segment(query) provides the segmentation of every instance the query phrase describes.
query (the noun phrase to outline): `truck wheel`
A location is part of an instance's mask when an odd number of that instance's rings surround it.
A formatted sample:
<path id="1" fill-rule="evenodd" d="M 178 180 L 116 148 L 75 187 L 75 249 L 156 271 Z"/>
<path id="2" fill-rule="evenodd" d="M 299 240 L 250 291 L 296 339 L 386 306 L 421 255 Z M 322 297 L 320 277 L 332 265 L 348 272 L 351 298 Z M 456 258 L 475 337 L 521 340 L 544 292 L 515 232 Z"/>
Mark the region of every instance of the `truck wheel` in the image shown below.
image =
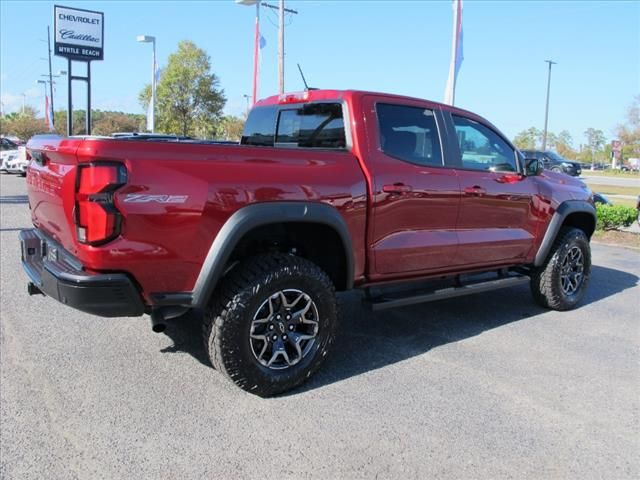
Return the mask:
<path id="1" fill-rule="evenodd" d="M 562 227 L 544 264 L 534 270 L 531 279 L 531 290 L 535 300 L 542 306 L 561 311 L 573 309 L 581 299 L 585 292 L 589 281 L 591 268 L 591 257 L 589 241 L 584 232 L 578 228 Z"/>
<path id="2" fill-rule="evenodd" d="M 289 390 L 302 383 L 317 370 L 328 353 L 334 339 L 337 320 L 337 306 L 334 286 L 328 276 L 312 262 L 295 256 L 280 254 L 253 257 L 234 269 L 224 281 L 214 296 L 204 316 L 204 339 L 212 365 L 242 389 L 261 396 L 270 396 Z"/>

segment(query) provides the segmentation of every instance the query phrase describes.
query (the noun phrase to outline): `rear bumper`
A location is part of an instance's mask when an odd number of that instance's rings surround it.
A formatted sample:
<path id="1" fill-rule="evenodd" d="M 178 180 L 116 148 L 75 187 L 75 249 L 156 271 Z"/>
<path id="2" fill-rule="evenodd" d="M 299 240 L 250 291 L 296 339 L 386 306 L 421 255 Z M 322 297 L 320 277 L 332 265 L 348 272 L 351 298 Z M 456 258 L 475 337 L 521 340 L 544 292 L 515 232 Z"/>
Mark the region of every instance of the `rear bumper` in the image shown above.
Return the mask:
<path id="1" fill-rule="evenodd" d="M 138 290 L 130 278 L 125 273 L 115 273 L 97 274 L 85 271 L 80 263 L 57 243 L 38 229 L 29 229 L 20 231 L 20 237 L 22 256 L 22 265 L 30 280 L 42 293 L 78 310 L 103 317 L 139 316 L 145 313 L 145 305 Z"/>

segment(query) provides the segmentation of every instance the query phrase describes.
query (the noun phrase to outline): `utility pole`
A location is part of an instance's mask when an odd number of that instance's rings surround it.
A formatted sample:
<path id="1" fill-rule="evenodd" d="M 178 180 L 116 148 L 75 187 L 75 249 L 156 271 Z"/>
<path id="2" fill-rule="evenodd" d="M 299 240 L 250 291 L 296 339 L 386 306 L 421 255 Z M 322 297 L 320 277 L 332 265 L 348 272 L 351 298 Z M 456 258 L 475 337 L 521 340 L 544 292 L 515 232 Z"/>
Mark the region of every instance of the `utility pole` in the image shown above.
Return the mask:
<path id="1" fill-rule="evenodd" d="M 26 94 L 24 93 L 22 93 L 23 100 L 22 105 L 22 114 L 26 113 L 25 112 L 26 96 Z"/>
<path id="2" fill-rule="evenodd" d="M 47 29 L 48 55 L 49 75 L 50 97 L 50 112 L 51 128 L 53 131 L 55 126 L 54 113 L 53 84 L 52 65 L 51 56 L 50 33 L 50 27 L 48 24 Z"/>
<path id="3" fill-rule="evenodd" d="M 543 135 L 542 150 L 544 151 L 546 150 L 548 122 L 549 102 L 550 93 L 551 71 L 552 65 L 558 63 L 551 60 L 545 60 L 546 63 L 548 63 L 548 78 L 546 100 L 545 118 Z"/>
<path id="4" fill-rule="evenodd" d="M 299 13 L 295 10 L 285 8 L 285 4 L 284 0 L 279 0 L 279 4 L 277 7 L 264 2 L 260 3 L 263 6 L 274 10 L 278 10 L 279 18 L 279 32 L 278 65 L 279 87 L 279 93 L 284 94 L 284 59 L 285 55 L 284 48 L 284 29 L 285 31 L 284 17 L 285 13 L 295 14 Z"/>

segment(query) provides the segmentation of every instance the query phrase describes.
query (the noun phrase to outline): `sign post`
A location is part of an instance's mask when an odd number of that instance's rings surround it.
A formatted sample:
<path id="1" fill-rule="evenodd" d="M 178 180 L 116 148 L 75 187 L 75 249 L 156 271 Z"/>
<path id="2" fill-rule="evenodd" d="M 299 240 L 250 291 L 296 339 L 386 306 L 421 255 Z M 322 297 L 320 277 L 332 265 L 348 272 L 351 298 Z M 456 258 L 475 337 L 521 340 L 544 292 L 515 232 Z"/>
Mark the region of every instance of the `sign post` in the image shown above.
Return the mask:
<path id="1" fill-rule="evenodd" d="M 68 88 L 67 136 L 72 136 L 73 130 L 72 80 L 86 81 L 87 88 L 86 134 L 91 135 L 91 61 L 98 60 L 103 60 L 104 14 L 100 12 L 54 5 L 54 26 L 55 34 L 54 51 L 55 55 L 67 58 L 68 62 L 68 70 L 67 74 Z M 74 76 L 72 72 L 72 61 L 87 63 L 86 76 Z"/>
<path id="2" fill-rule="evenodd" d="M 612 152 L 612 168 L 617 168 L 617 162 L 621 160 L 622 145 L 622 141 L 615 139 L 617 140 L 612 140 L 611 144 Z"/>

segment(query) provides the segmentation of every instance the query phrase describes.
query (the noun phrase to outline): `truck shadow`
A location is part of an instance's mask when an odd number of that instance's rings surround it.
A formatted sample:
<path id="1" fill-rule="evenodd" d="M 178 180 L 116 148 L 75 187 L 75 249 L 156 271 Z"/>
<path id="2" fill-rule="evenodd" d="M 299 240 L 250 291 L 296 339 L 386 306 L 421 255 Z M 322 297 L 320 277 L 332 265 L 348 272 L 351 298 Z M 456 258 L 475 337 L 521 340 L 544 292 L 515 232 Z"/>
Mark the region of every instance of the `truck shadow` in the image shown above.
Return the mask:
<path id="1" fill-rule="evenodd" d="M 436 347 L 476 336 L 484 332 L 518 321 L 532 318 L 549 311 L 538 306 L 533 300 L 527 286 L 520 286 L 492 292 L 380 312 L 372 313 L 362 303 L 362 294 L 356 291 L 339 295 L 341 307 L 341 323 L 331 355 L 320 371 L 302 386 L 284 395 L 295 395 L 375 370 L 423 354 Z M 186 352 L 205 365 L 210 366 L 201 337 L 201 317 L 199 312 L 193 312 L 170 324 L 165 332 L 174 342 L 174 346 L 163 349 L 164 353 Z M 639 278 L 635 275 L 606 267 L 594 266 L 590 285 L 580 307 L 594 303 L 637 285 Z"/>

